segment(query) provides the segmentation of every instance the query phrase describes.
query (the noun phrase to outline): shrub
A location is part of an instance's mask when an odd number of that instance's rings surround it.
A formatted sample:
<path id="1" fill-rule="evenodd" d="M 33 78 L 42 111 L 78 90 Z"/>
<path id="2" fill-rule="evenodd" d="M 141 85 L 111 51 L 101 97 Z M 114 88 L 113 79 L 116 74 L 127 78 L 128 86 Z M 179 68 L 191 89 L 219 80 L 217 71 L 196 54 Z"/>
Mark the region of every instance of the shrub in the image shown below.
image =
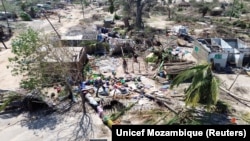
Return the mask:
<path id="1" fill-rule="evenodd" d="M 239 27 L 243 29 L 248 28 L 248 26 L 249 26 L 247 22 L 240 20 L 236 20 L 238 21 L 233 22 L 233 25 L 237 27 Z"/>
<path id="2" fill-rule="evenodd" d="M 20 16 L 23 21 L 32 21 L 32 19 L 30 15 L 25 12 L 21 12 Z"/>
<path id="3" fill-rule="evenodd" d="M 116 20 L 120 20 L 121 18 L 121 16 L 120 16 L 115 13 L 114 18 Z"/>

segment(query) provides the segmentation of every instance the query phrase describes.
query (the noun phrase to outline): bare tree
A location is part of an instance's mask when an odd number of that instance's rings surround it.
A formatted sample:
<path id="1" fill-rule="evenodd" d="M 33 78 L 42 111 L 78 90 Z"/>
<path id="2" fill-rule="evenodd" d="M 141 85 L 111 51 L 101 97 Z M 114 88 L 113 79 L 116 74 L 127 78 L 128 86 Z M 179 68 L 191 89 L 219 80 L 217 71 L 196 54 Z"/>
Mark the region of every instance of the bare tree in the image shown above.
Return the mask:
<path id="1" fill-rule="evenodd" d="M 137 0 L 136 3 L 137 10 L 135 11 L 137 11 L 136 14 L 136 26 L 138 29 L 142 29 L 143 28 L 142 17 L 142 10 L 145 5 L 145 1 L 141 0 Z"/>

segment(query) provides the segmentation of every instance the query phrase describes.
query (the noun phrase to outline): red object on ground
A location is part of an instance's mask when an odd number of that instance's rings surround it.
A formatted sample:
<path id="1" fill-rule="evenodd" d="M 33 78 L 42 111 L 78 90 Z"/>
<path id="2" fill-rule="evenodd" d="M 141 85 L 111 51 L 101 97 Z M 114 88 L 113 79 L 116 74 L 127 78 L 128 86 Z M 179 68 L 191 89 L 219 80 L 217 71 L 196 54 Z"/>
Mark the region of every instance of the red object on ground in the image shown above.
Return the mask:
<path id="1" fill-rule="evenodd" d="M 236 118 L 232 118 L 231 121 L 231 123 L 236 124 Z"/>
<path id="2" fill-rule="evenodd" d="M 59 93 L 61 92 L 61 88 L 62 87 L 58 86 L 54 88 L 58 91 L 56 92 Z"/>

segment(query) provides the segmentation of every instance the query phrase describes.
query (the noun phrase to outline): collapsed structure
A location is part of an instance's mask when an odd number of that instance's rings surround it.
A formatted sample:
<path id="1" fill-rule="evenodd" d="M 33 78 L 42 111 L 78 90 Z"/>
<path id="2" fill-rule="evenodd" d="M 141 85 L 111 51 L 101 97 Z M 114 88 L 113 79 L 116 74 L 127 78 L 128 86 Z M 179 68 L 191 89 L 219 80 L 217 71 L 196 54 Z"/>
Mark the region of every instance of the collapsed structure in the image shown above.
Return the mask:
<path id="1" fill-rule="evenodd" d="M 225 68 L 228 66 L 232 66 L 240 68 L 249 65 L 250 61 L 250 49 L 242 40 L 238 39 L 230 39 L 215 38 L 211 38 L 207 39 L 198 39 L 194 42 L 194 46 L 192 54 L 198 61 L 211 61 L 211 58 L 217 68 Z"/>
<path id="2" fill-rule="evenodd" d="M 44 66 L 46 67 L 43 67 L 45 76 L 48 75 L 49 75 L 49 77 L 54 74 L 58 75 L 58 74 L 71 76 L 73 80 L 82 80 L 83 76 L 82 77 L 82 72 L 84 67 L 87 63 L 88 62 L 87 55 L 84 48 L 82 47 L 55 47 L 57 48 L 52 48 L 49 52 L 44 58 L 43 61 L 45 65 Z M 65 75 L 61 73 L 65 71 Z M 57 78 L 57 76 L 54 77 Z"/>

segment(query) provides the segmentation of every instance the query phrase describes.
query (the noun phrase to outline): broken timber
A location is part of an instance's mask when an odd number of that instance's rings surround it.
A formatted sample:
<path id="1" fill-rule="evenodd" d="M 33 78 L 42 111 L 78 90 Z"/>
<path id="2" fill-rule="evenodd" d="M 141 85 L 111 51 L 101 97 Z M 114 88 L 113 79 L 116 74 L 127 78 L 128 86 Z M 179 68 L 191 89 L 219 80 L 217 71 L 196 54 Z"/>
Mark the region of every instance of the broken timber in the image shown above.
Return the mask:
<path id="1" fill-rule="evenodd" d="M 236 99 L 241 100 L 246 102 L 250 102 L 250 100 L 244 99 L 237 96 L 231 92 L 220 86 L 219 88 L 225 92 L 232 97 Z"/>
<path id="2" fill-rule="evenodd" d="M 195 63 L 191 61 L 187 61 L 185 62 L 176 62 L 164 63 L 163 66 L 172 66 L 185 65 L 193 64 Z"/>
<path id="3" fill-rule="evenodd" d="M 177 74 L 181 72 L 182 71 L 184 71 L 194 66 L 194 64 L 189 64 L 185 65 L 177 66 L 172 66 L 164 67 L 164 70 L 169 74 Z"/>

